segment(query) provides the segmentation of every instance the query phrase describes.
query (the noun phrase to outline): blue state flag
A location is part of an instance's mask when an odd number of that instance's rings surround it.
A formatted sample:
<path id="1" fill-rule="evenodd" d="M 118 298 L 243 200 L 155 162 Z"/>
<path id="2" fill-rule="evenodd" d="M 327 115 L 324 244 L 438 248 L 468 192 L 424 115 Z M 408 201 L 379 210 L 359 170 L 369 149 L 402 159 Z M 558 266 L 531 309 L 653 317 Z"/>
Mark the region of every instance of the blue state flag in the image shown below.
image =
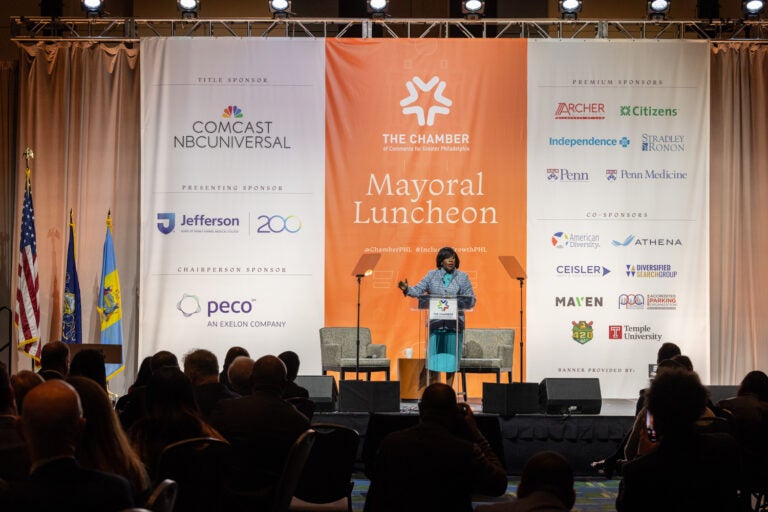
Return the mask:
<path id="1" fill-rule="evenodd" d="M 112 224 L 111 213 L 108 213 L 106 224 L 107 228 L 103 251 L 103 261 L 97 309 L 101 320 L 101 332 L 100 343 L 105 344 L 123 344 L 122 327 L 122 306 L 121 293 L 112 235 Z M 106 372 L 108 380 L 124 370 L 124 364 L 106 364 Z"/>
<path id="2" fill-rule="evenodd" d="M 75 247 L 76 243 L 75 236 L 75 228 L 72 215 L 72 210 L 70 210 L 69 239 L 63 303 L 62 326 L 62 339 L 65 343 L 82 344 L 81 301 L 79 282 L 76 266 L 76 262 Z"/>

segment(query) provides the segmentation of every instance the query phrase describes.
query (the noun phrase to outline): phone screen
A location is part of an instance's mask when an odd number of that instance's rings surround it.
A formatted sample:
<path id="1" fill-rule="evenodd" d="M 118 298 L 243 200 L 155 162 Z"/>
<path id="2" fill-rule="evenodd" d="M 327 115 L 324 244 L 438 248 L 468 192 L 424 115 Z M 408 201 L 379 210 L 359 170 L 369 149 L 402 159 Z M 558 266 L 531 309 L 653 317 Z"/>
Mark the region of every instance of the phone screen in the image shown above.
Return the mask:
<path id="1" fill-rule="evenodd" d="M 650 412 L 646 411 L 646 430 L 649 438 L 651 442 L 656 442 L 657 438 L 653 423 L 653 417 Z"/>

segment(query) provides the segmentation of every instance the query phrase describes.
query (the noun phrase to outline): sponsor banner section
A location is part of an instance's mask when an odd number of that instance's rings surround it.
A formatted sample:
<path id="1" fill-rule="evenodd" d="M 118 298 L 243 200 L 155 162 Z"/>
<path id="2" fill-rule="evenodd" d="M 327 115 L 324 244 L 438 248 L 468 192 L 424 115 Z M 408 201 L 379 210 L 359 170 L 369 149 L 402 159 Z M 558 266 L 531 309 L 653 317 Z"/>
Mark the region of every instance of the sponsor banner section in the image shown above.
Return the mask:
<path id="1" fill-rule="evenodd" d="M 528 310 L 527 364 L 529 381 L 556 376 L 600 377 L 603 397 L 632 398 L 647 384 L 649 364 L 654 364 L 657 350 L 663 342 L 677 342 L 705 381 L 709 375 L 708 284 L 708 61 L 706 45 L 687 42 L 557 42 L 532 41 L 529 45 L 528 120 Z M 656 58 L 661 51 L 666 57 L 663 63 Z"/>
<path id="2" fill-rule="evenodd" d="M 303 371 L 312 373 L 321 371 L 317 333 L 323 322 L 324 251 L 325 65 L 323 41 L 224 39 L 192 40 L 152 38 L 142 42 L 142 181 L 140 356 L 147 356 L 164 347 L 181 355 L 195 348 L 211 349 L 221 359 L 229 347 L 241 344 L 255 357 L 291 349 L 301 354 Z"/>

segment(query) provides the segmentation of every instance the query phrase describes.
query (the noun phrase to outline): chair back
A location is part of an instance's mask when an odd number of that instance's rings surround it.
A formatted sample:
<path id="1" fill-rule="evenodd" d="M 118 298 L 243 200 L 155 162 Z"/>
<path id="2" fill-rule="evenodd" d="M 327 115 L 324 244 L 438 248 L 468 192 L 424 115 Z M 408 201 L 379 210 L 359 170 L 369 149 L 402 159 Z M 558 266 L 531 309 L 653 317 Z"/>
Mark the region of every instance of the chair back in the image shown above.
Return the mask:
<path id="1" fill-rule="evenodd" d="M 320 331 L 321 344 L 336 344 L 340 346 L 341 358 L 349 358 L 356 357 L 357 345 L 357 327 L 322 327 Z M 363 348 L 372 344 L 371 330 L 367 327 L 360 327 L 360 335 L 361 357 L 364 357 L 367 349 Z"/>
<path id="2" fill-rule="evenodd" d="M 173 512 L 176 501 L 178 487 L 176 482 L 169 479 L 165 479 L 157 485 L 146 502 L 145 507 L 153 512 Z"/>
<path id="3" fill-rule="evenodd" d="M 283 471 L 277 484 L 273 495 L 271 512 L 288 512 L 290 503 L 307 459 L 314 443 L 316 435 L 314 430 L 308 429 L 299 436 L 290 449 Z"/>
<path id="4" fill-rule="evenodd" d="M 293 496 L 305 502 L 317 504 L 331 503 L 344 498 L 348 499 L 348 509 L 351 504 L 351 492 L 353 487 L 352 476 L 353 467 L 357 457 L 359 441 L 359 435 L 357 431 L 345 426 L 333 424 L 318 423 L 311 426 L 316 431 L 314 444 L 307 460 Z"/>
<path id="5" fill-rule="evenodd" d="M 157 473 L 159 479 L 173 479 L 178 485 L 178 510 L 194 512 L 224 510 L 230 493 L 231 461 L 231 446 L 226 442 L 215 438 L 201 437 L 180 441 L 166 446 L 160 454 Z"/>
<path id="6" fill-rule="evenodd" d="M 293 397 L 285 399 L 285 401 L 291 404 L 309 420 L 311 421 L 313 417 L 316 407 L 315 402 L 309 398 L 299 397 Z"/>

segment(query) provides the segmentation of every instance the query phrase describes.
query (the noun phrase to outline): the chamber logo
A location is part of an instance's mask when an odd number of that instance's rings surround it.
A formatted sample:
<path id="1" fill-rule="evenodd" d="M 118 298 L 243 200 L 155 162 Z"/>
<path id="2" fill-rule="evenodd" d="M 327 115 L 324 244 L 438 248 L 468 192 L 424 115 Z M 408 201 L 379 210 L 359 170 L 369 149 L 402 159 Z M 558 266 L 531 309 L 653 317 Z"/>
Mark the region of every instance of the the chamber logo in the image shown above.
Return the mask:
<path id="1" fill-rule="evenodd" d="M 450 113 L 450 108 L 453 102 L 443 94 L 447 85 L 445 81 L 440 79 L 438 76 L 433 76 L 429 81 L 425 82 L 419 77 L 414 77 L 410 80 L 406 82 L 405 86 L 408 91 L 409 95 L 400 101 L 403 115 L 415 115 L 419 126 L 433 126 L 435 121 L 435 115 L 446 115 Z M 414 105 L 419 99 L 422 93 L 429 93 L 432 92 L 432 103 L 425 112 L 425 108 L 419 105 Z"/>

